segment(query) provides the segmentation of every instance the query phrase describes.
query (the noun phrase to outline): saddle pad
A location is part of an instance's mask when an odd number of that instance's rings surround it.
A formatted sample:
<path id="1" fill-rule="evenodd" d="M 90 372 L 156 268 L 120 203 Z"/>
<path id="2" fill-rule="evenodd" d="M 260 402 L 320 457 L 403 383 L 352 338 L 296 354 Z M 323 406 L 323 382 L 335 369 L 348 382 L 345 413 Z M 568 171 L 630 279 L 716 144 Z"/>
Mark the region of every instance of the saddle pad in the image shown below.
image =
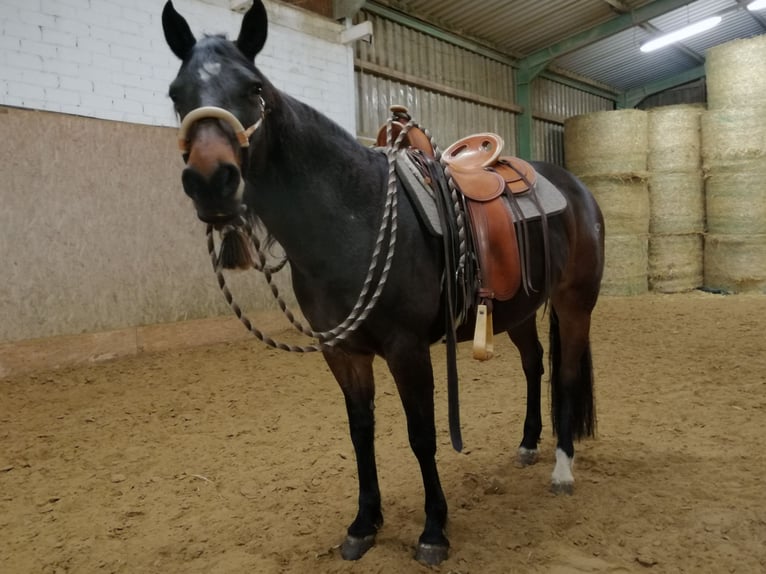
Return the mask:
<path id="1" fill-rule="evenodd" d="M 408 157 L 405 151 L 397 153 L 396 166 L 396 172 L 402 182 L 412 204 L 425 227 L 434 236 L 441 237 L 443 233 L 439 215 L 430 186 L 426 184 L 419 170 Z M 536 190 L 537 198 L 544 211 L 549 217 L 562 212 L 567 206 L 567 200 L 556 187 L 539 173 L 537 173 Z M 537 207 L 528 194 L 520 194 L 514 196 L 525 220 L 538 220 L 541 215 Z M 514 214 L 514 221 L 518 220 Z"/>
<path id="2" fill-rule="evenodd" d="M 545 214 L 549 216 L 555 215 L 565 210 L 567 206 L 567 201 L 563 194 L 549 181 L 538 172 L 537 174 L 536 191 L 537 198 Z M 530 197 L 528 193 L 514 196 L 525 220 L 534 220 L 539 219 L 541 215 L 537 207 Z"/>
<path id="3" fill-rule="evenodd" d="M 406 150 L 398 151 L 395 166 L 396 172 L 412 204 L 422 223 L 431 234 L 438 237 L 443 235 L 442 227 L 438 210 L 432 189 L 425 181 L 422 174 L 409 157 Z"/>

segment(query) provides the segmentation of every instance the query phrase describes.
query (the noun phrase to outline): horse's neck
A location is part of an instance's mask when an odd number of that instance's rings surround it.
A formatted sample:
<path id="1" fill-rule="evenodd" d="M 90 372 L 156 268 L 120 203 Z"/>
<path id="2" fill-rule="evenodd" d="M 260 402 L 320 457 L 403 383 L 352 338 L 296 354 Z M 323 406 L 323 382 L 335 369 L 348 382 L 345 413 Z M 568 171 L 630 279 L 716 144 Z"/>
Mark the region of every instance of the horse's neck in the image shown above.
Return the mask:
<path id="1" fill-rule="evenodd" d="M 296 180 L 315 179 L 316 175 L 322 174 L 331 179 L 336 167 L 342 165 L 346 175 L 367 174 L 365 157 L 368 151 L 362 146 L 347 132 L 337 124 L 319 112 L 287 95 L 283 95 L 281 107 L 275 111 L 269 143 L 271 150 L 270 157 L 276 161 L 272 167 L 283 169 L 283 177 L 292 175 Z M 310 166 L 309 170 L 302 169 L 302 166 Z"/>
<path id="2" fill-rule="evenodd" d="M 268 229 L 283 246 L 294 264 L 310 265 L 318 259 L 326 259 L 329 253 L 339 257 L 349 250 L 349 242 L 356 242 L 362 246 L 371 243 L 377 230 L 385 192 L 385 169 L 382 156 L 364 148 L 355 139 L 336 124 L 309 107 L 285 95 L 281 106 L 266 117 L 265 159 L 253 181 L 257 213 Z"/>

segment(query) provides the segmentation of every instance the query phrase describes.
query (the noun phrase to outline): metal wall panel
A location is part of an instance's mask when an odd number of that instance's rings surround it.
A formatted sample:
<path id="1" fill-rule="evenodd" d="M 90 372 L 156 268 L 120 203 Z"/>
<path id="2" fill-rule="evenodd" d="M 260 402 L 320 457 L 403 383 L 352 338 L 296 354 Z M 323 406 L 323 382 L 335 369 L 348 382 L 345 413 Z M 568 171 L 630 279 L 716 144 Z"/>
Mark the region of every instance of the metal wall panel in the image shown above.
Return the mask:
<path id="1" fill-rule="evenodd" d="M 534 139 L 533 154 L 533 160 L 545 161 L 559 165 L 564 167 L 563 124 L 541 120 L 534 120 L 533 125 L 533 135 Z"/>
<path id="2" fill-rule="evenodd" d="M 488 131 L 501 135 L 506 142 L 505 151 L 511 155 L 515 153 L 515 113 L 491 108 L 487 106 L 437 93 L 393 80 L 358 71 L 356 75 L 357 89 L 357 126 L 359 139 L 369 144 L 373 142 L 379 128 L 389 116 L 389 107 L 394 104 L 406 105 L 413 117 L 424 127 L 430 130 L 439 146 L 443 149 L 458 138 L 475 132 Z"/>
<path id="3" fill-rule="evenodd" d="M 650 109 L 656 107 L 669 105 L 706 103 L 707 99 L 706 80 L 703 78 L 683 86 L 678 87 L 655 94 L 650 95 L 641 102 L 636 107 L 640 109 Z"/>
<path id="4" fill-rule="evenodd" d="M 406 105 L 415 119 L 432 132 L 438 144 L 443 148 L 460 137 L 479 131 L 494 131 L 506 140 L 506 149 L 510 154 L 515 152 L 515 117 L 513 103 L 513 68 L 506 64 L 374 14 L 362 13 L 358 19 L 372 21 L 374 31 L 372 43 L 358 42 L 355 47 L 357 94 L 357 116 L 358 136 L 364 141 L 369 141 L 375 137 L 378 128 L 389 116 L 389 107 L 394 104 Z"/>
<path id="5" fill-rule="evenodd" d="M 455 44 L 445 39 L 391 20 L 379 15 L 362 11 L 356 21 L 368 20 L 373 23 L 373 43 L 357 42 L 355 48 L 358 138 L 365 143 L 372 144 L 379 128 L 389 115 L 390 106 L 396 104 L 406 105 L 414 119 L 431 131 L 440 147 L 444 148 L 457 139 L 472 133 L 487 131 L 498 133 L 506 141 L 505 152 L 512 155 L 516 153 L 516 115 L 520 110 L 514 103 L 514 69 L 509 63 Z M 534 158 L 563 165 L 563 120 L 570 116 L 614 108 L 613 101 L 546 78 L 537 78 L 533 85 L 533 135 L 535 139 Z"/>
<path id="6" fill-rule="evenodd" d="M 563 123 L 566 118 L 577 115 L 598 111 L 614 109 L 614 101 L 610 99 L 585 92 L 547 78 L 539 77 L 533 81 L 533 114 L 549 116 Z"/>
<path id="7" fill-rule="evenodd" d="M 533 125 L 533 159 L 551 162 L 560 165 L 564 166 L 563 129 L 563 123 L 566 118 L 577 115 L 598 111 L 615 109 L 613 100 L 590 94 L 546 78 L 538 77 L 533 83 L 532 98 L 534 120 Z"/>

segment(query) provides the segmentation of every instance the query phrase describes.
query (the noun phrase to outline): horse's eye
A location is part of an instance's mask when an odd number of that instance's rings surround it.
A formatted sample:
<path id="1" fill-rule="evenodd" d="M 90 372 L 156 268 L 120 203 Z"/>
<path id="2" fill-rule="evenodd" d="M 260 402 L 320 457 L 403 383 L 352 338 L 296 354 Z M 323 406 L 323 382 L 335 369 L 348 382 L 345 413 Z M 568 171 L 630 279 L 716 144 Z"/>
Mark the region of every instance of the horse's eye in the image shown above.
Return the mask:
<path id="1" fill-rule="evenodd" d="M 248 94 L 251 98 L 256 98 L 260 96 L 262 92 L 262 84 L 259 82 L 255 82 L 250 85 L 249 89 Z"/>

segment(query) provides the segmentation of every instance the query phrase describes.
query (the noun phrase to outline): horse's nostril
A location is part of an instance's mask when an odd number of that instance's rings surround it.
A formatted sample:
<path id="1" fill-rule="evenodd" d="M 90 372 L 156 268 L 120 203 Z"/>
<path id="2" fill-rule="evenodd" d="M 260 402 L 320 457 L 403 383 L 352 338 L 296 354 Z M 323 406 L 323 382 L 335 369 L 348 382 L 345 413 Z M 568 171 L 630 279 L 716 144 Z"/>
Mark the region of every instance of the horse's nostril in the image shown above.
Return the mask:
<path id="1" fill-rule="evenodd" d="M 224 197 L 228 197 L 233 195 L 238 191 L 240 182 L 240 171 L 235 165 L 227 163 L 221 165 L 213 176 L 213 180 L 220 185 L 221 195 Z"/>
<path id="2" fill-rule="evenodd" d="M 205 181 L 201 174 L 192 168 L 186 167 L 182 173 L 182 185 L 185 192 L 190 198 L 194 199 L 199 196 L 205 185 Z"/>

